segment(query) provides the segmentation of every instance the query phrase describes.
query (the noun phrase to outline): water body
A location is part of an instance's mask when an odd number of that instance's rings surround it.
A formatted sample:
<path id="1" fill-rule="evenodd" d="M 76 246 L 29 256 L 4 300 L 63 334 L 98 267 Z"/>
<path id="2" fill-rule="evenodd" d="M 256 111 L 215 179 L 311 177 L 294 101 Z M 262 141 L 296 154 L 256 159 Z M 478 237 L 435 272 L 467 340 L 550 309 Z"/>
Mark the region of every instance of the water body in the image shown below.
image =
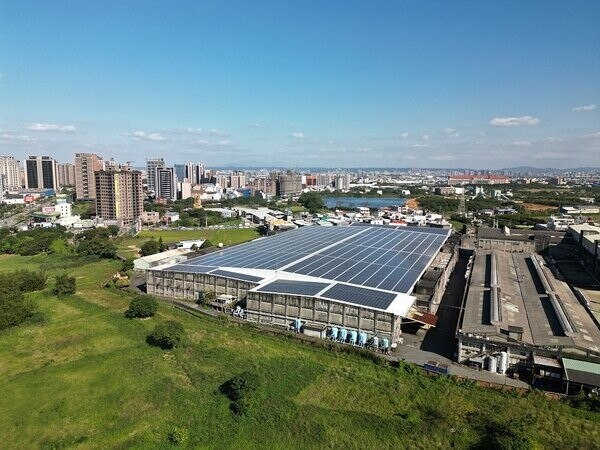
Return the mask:
<path id="1" fill-rule="evenodd" d="M 406 198 L 385 197 L 331 197 L 327 196 L 323 198 L 326 208 L 355 208 L 362 207 L 377 208 L 399 206 L 403 206 L 407 200 Z"/>

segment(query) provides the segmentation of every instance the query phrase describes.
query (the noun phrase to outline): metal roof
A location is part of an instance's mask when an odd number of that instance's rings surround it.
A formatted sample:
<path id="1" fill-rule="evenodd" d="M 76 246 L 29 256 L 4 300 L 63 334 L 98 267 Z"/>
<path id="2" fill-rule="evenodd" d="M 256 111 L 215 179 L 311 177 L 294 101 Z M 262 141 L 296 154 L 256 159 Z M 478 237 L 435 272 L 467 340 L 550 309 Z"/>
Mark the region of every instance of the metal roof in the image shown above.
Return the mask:
<path id="1" fill-rule="evenodd" d="M 569 381 L 587 385 L 600 387 L 600 364 L 566 358 L 562 358 L 562 362 L 565 374 L 565 379 Z"/>

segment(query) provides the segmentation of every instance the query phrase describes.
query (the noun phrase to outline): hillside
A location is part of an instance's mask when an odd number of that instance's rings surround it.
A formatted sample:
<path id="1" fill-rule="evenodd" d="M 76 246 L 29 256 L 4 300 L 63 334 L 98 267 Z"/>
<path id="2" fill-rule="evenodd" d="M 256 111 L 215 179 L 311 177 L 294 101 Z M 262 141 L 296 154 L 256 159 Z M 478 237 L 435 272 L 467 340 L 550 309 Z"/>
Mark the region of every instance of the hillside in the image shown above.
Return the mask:
<path id="1" fill-rule="evenodd" d="M 168 434 L 177 425 L 190 437 L 182 447 L 235 448 L 486 448 L 502 433 L 516 443 L 534 443 L 542 448 L 598 448 L 600 440 L 600 415 L 584 412 L 533 393 L 525 396 L 486 390 L 445 378 L 428 378 L 410 364 L 399 368 L 383 367 L 357 356 L 308 347 L 279 337 L 266 336 L 253 328 L 236 326 L 225 320 L 191 316 L 162 304 L 156 317 L 146 320 L 129 320 L 122 317 L 129 301 L 125 294 L 99 286 L 120 266 L 118 262 L 102 260 L 68 269 L 77 279 L 78 295 L 60 301 L 50 294 L 52 281 L 44 292 L 32 294 L 47 318 L 44 324 L 22 326 L 0 333 L 0 390 L 2 397 L 0 424 L 3 448 L 169 448 Z M 218 391 L 220 386 L 246 369 L 255 372 L 261 382 L 253 394 L 247 416 L 235 416 L 230 409 L 230 400 Z M 155 323 L 175 318 L 185 326 L 187 337 L 185 345 L 170 352 L 147 346 L 145 339 Z M 64 259 L 57 262 L 50 256 L 25 257 L 1 255 L 0 271 L 42 267 L 51 275 L 69 262 Z"/>

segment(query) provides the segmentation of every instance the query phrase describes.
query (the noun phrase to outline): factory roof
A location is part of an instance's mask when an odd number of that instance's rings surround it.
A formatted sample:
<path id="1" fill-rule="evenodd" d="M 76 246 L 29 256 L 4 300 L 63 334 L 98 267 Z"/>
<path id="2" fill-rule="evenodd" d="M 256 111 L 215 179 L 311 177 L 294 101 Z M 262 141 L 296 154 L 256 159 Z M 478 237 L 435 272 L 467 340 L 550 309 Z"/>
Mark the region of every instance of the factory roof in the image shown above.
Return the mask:
<path id="1" fill-rule="evenodd" d="M 384 226 L 353 225 L 348 227 L 304 227 L 266 238 L 260 239 L 188 260 L 184 263 L 161 266 L 153 270 L 218 275 L 248 281 L 258 284 L 254 291 L 298 295 L 308 295 L 405 315 L 414 302 L 414 297 L 410 296 L 414 287 L 451 233 L 446 229 Z"/>
<path id="2" fill-rule="evenodd" d="M 591 317 L 572 292 L 567 284 L 556 278 L 541 256 L 532 254 L 497 251 L 478 251 L 473 261 L 472 272 L 460 330 L 461 333 L 484 337 L 494 341 L 507 342 L 511 333 L 522 334 L 518 340 L 524 344 L 547 348 L 568 347 L 600 354 L 600 331 Z"/>
<path id="3" fill-rule="evenodd" d="M 600 387 L 600 364 L 566 358 L 562 358 L 562 362 L 565 374 L 565 378 L 566 380 L 591 386 Z"/>

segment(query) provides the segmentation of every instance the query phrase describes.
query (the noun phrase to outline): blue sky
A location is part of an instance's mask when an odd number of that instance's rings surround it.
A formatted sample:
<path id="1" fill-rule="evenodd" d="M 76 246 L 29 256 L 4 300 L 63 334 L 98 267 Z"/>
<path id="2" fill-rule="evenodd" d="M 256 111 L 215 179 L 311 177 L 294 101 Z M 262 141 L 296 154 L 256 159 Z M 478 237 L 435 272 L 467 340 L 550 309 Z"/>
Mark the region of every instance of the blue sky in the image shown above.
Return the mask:
<path id="1" fill-rule="evenodd" d="M 0 153 L 24 157 L 28 154 L 48 154 L 69 162 L 75 151 L 89 151 L 142 166 L 146 157 L 163 156 L 172 163 L 198 160 L 210 165 L 369 167 L 457 167 L 496 168 L 524 165 L 543 167 L 600 166 L 600 1 L 547 1 L 248 1 L 1 1 L 0 9 Z"/>

